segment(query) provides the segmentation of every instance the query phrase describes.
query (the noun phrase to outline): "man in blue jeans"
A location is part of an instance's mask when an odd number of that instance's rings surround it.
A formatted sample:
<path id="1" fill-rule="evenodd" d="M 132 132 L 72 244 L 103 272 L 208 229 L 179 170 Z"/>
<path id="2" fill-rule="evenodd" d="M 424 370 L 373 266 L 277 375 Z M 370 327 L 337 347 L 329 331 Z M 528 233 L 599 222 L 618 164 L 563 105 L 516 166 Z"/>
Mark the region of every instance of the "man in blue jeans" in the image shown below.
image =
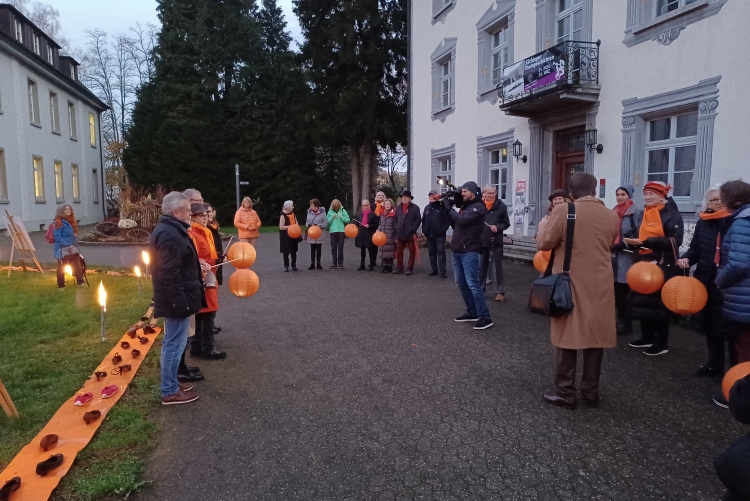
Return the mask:
<path id="1" fill-rule="evenodd" d="M 199 261 L 196 250 L 186 230 L 190 227 L 190 198 L 181 193 L 172 192 L 164 197 L 162 204 L 162 216 L 151 237 L 149 249 L 152 263 L 151 268 L 154 296 L 154 316 L 164 318 L 165 328 L 161 354 L 161 393 L 163 405 L 172 405 L 192 402 L 199 398 L 197 394 L 191 391 L 192 386 L 179 383 L 177 377 L 178 368 L 186 347 L 190 317 L 205 306 L 202 275 L 205 270 L 210 268 L 207 264 Z"/>
<path id="2" fill-rule="evenodd" d="M 448 216 L 454 230 L 451 242 L 451 247 L 453 254 L 452 261 L 454 272 L 455 281 L 460 291 L 466 306 L 465 314 L 455 318 L 455 322 L 474 322 L 474 330 L 483 330 L 493 326 L 489 312 L 484 291 L 479 276 L 481 248 L 481 236 L 484 225 L 486 209 L 485 205 L 481 199 L 481 192 L 476 182 L 466 182 L 461 189 L 461 209 L 457 212 L 451 207 L 456 203 L 447 198 L 443 200 L 448 210 Z"/>

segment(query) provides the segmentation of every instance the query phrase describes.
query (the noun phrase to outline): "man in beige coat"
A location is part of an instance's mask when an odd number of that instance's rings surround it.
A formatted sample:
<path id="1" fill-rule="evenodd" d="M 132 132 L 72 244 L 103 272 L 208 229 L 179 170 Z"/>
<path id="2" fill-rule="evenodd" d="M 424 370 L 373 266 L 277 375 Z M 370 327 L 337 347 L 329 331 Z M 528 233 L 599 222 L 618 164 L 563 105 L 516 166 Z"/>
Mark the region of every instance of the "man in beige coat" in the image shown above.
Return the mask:
<path id="1" fill-rule="evenodd" d="M 618 218 L 614 211 L 608 209 L 601 200 L 595 198 L 597 179 L 590 173 L 577 173 L 570 179 L 569 190 L 575 205 L 576 216 L 570 268 L 570 278 L 574 307 L 571 313 L 551 319 L 551 341 L 556 350 L 555 394 L 544 394 L 543 399 L 549 404 L 572 409 L 576 407 L 576 387 L 575 383 L 577 350 L 583 350 L 583 372 L 580 385 L 580 390 L 586 404 L 591 407 L 599 406 L 598 390 L 604 348 L 616 347 L 616 328 L 615 301 L 610 248 L 617 235 Z M 546 217 L 540 222 L 536 239 L 539 250 L 550 250 L 554 252 L 553 273 L 562 273 L 565 252 L 568 204 L 561 204 L 553 209 L 550 216 Z"/>

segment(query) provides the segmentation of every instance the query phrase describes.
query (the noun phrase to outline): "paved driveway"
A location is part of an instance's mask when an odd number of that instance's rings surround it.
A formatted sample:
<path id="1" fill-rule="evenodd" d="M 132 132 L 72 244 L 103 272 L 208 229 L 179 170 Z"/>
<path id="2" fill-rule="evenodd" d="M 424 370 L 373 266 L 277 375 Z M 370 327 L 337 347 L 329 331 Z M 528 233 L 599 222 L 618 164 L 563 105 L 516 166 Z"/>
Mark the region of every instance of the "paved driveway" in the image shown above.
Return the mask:
<path id="1" fill-rule="evenodd" d="M 650 358 L 626 346 L 629 336 L 605 354 L 601 409 L 568 411 L 543 405 L 541 395 L 552 380 L 552 357 L 547 320 L 525 312 L 529 284 L 536 274 L 529 265 L 507 262 L 508 300 L 491 306 L 495 328 L 480 333 L 451 319 L 462 312 L 460 297 L 451 280 L 425 276 L 429 268 L 423 263 L 411 277 L 355 271 L 359 254 L 347 240 L 345 270 L 306 271 L 308 246 L 301 244 L 300 272 L 283 273 L 276 235 L 261 235 L 255 267 L 261 281 L 260 291 L 250 299 L 237 299 L 221 288 L 218 346 L 230 353 L 226 361 L 200 361 L 207 380 L 196 385 L 201 400 L 189 405 L 161 408 L 156 415 L 164 430 L 146 471 L 153 487 L 135 496 L 138 501 L 203 500 L 393 500 L 397 499 L 626 500 L 645 499 L 718 500 L 723 490 L 713 471 L 712 461 L 733 439 L 748 431 L 708 400 L 719 382 L 696 379 L 691 372 L 704 361 L 703 338 L 691 331 L 674 329 L 669 356 Z"/>

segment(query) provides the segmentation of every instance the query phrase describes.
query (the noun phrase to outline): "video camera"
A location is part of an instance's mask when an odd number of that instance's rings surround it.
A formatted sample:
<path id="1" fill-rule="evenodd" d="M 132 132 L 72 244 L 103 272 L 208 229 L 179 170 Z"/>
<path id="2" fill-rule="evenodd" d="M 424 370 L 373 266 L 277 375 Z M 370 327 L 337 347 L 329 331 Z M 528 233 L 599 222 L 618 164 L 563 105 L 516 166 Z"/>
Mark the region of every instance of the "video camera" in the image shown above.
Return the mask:
<path id="1" fill-rule="evenodd" d="M 438 184 L 441 186 L 446 186 L 449 188 L 445 192 L 440 195 L 440 200 L 444 200 L 446 199 L 453 205 L 459 208 L 463 205 L 463 198 L 461 189 L 450 183 L 447 178 L 440 176 L 437 179 Z"/>

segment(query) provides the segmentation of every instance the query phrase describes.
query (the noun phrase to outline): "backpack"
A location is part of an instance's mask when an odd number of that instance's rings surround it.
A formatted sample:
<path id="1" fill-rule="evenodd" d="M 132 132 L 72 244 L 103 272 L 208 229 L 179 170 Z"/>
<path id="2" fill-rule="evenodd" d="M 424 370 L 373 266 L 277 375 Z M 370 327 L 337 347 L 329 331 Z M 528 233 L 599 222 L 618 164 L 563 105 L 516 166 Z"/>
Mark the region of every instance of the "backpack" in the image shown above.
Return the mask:
<path id="1" fill-rule="evenodd" d="M 45 237 L 46 241 L 51 244 L 54 244 L 55 240 L 54 233 L 54 229 L 55 224 L 53 220 L 49 225 L 47 231 L 46 229 Z"/>

